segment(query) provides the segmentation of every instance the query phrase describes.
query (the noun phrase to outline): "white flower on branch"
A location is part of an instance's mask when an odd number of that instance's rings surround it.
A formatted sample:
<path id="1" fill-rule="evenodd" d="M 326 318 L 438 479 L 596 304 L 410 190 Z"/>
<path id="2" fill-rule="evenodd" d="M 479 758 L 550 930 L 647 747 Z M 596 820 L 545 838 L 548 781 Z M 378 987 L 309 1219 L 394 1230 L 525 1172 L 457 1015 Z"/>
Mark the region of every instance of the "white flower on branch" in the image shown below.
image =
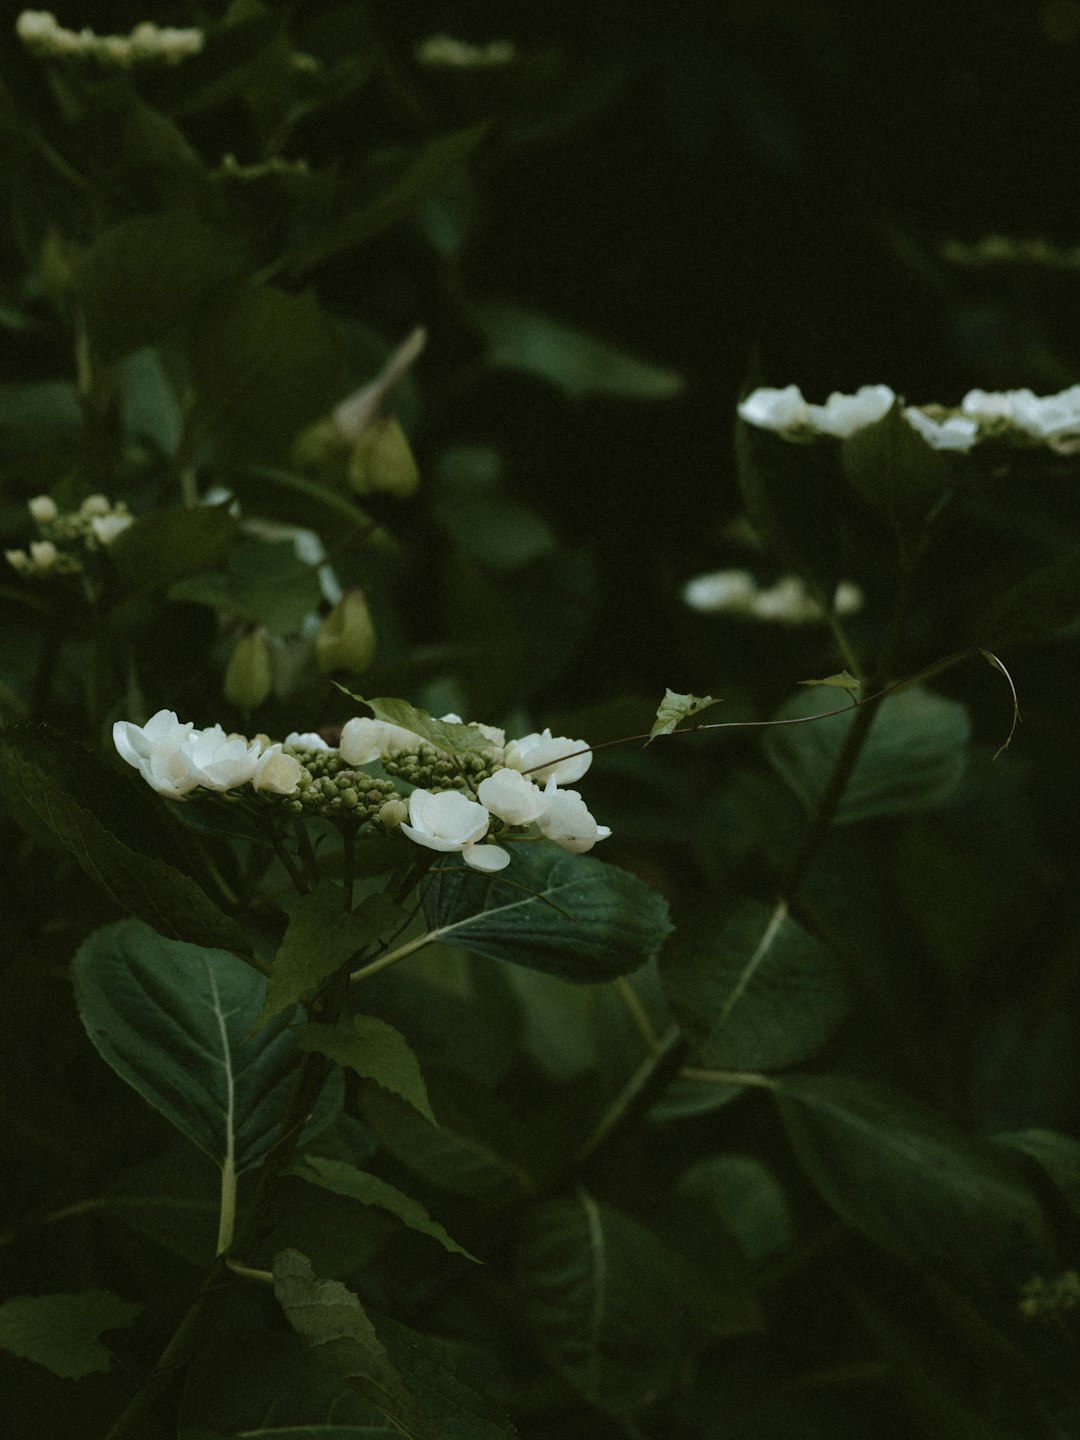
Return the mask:
<path id="1" fill-rule="evenodd" d="M 414 842 L 432 850 L 461 853 L 466 863 L 474 869 L 485 871 L 501 870 L 509 863 L 509 853 L 495 844 L 480 845 L 490 826 L 490 816 L 486 808 L 455 790 L 436 792 L 417 788 L 410 794 L 408 803 L 410 824 L 402 823 L 400 829 Z"/>
<path id="2" fill-rule="evenodd" d="M 561 847 L 576 853 L 583 853 L 591 849 L 599 841 L 609 837 L 611 833 L 610 827 L 598 825 L 578 792 L 571 790 L 559 790 L 553 777 L 548 782 L 545 793 L 546 805 L 538 821 L 541 834 Z"/>
<path id="3" fill-rule="evenodd" d="M 592 763 L 592 753 L 585 740 L 575 740 L 564 737 L 553 737 L 548 727 L 542 732 L 529 734 L 507 743 L 505 754 L 505 766 L 527 773 L 530 779 L 539 784 L 554 778 L 557 784 L 569 784 L 583 777 Z"/>
<path id="4" fill-rule="evenodd" d="M 480 802 L 490 814 L 512 825 L 526 825 L 539 819 L 545 809 L 547 801 L 544 791 L 519 771 L 512 768 L 502 767 L 479 783 L 477 794 Z"/>

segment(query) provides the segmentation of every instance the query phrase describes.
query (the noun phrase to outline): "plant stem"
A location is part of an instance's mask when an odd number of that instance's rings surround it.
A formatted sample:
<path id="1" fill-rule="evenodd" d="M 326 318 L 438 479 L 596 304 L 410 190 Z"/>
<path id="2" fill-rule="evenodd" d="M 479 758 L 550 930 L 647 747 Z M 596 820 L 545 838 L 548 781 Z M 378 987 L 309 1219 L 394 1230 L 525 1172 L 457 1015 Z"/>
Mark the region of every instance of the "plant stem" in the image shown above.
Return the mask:
<path id="1" fill-rule="evenodd" d="M 354 972 L 349 977 L 350 984 L 359 982 L 385 969 L 436 940 L 445 932 L 436 928 L 423 934 L 372 961 Z"/>

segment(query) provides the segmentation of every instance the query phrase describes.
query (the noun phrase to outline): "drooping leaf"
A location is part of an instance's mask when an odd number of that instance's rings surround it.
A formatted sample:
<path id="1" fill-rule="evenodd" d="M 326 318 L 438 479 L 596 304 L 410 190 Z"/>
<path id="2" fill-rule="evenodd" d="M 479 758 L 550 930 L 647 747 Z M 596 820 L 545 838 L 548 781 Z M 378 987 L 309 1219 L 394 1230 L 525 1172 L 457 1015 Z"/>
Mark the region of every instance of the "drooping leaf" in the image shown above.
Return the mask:
<path id="1" fill-rule="evenodd" d="M 129 590 L 143 592 L 164 589 L 187 576 L 213 569 L 223 562 L 237 533 L 238 525 L 225 506 L 201 506 L 193 508 L 160 510 L 146 514 L 118 536 L 109 549 L 109 555 Z"/>
<path id="2" fill-rule="evenodd" d="M 1080 618 L 1080 551 L 1072 549 L 1006 590 L 989 608 L 974 626 L 975 637 L 983 644 L 994 648 L 1044 639 Z"/>
<path id="3" fill-rule="evenodd" d="M 388 1023 L 375 1016 L 353 1015 L 348 1026 L 335 1027 L 315 1022 L 307 1023 L 297 1028 L 297 1041 L 301 1049 L 320 1053 L 399 1096 L 435 1124 L 418 1058 L 401 1033 Z"/>
<path id="4" fill-rule="evenodd" d="M 99 1337 L 103 1332 L 129 1326 L 143 1307 L 123 1300 L 108 1291 L 14 1297 L 0 1304 L 0 1348 L 45 1367 L 58 1376 L 75 1379 L 91 1373 L 108 1371 L 112 1356 Z"/>
<path id="5" fill-rule="evenodd" d="M 419 1402 L 388 1355 L 359 1299 L 339 1281 L 318 1279 L 305 1255 L 287 1249 L 275 1256 L 273 1267 L 275 1293 L 290 1324 L 329 1371 L 345 1380 L 356 1392 L 375 1403 L 412 1440 L 445 1440 L 444 1433 L 424 1413 Z"/>
<path id="6" fill-rule="evenodd" d="M 591 1404 L 616 1413 L 632 1412 L 669 1390 L 686 1358 L 689 1327 L 684 1277 L 662 1243 L 634 1219 L 581 1189 L 574 1197 L 542 1202 L 525 1213 L 517 1265 L 531 1320 L 544 1348 L 556 1368 Z"/>
<path id="7" fill-rule="evenodd" d="M 390 697 L 365 698 L 339 686 L 351 698 L 372 711 L 375 718 L 398 726 L 420 736 L 425 741 L 451 754 L 467 754 L 482 753 L 490 749 L 492 742 L 474 725 L 450 722 L 434 718 L 427 712 L 401 699 Z"/>
<path id="8" fill-rule="evenodd" d="M 835 674 L 819 679 L 809 679 L 798 682 L 804 686 L 828 686 L 843 689 L 854 697 L 862 688 L 861 682 L 847 671 L 847 669 Z"/>
<path id="9" fill-rule="evenodd" d="M 295 1333 L 264 1330 L 217 1336 L 188 1371 L 181 1407 L 181 1438 L 199 1427 L 230 1435 L 242 1434 L 246 1440 L 400 1440 L 401 1431 L 379 1408 L 317 1360 Z"/>
<path id="10" fill-rule="evenodd" d="M 969 722 L 963 705 L 913 685 L 881 701 L 837 810 L 835 823 L 843 825 L 878 816 L 901 814 L 930 808 L 945 801 L 963 778 L 968 752 Z M 770 763 L 811 813 L 815 811 L 828 786 L 856 711 L 844 711 L 826 718 L 779 726 L 765 731 L 765 751 Z M 781 707 L 776 718 L 787 721 L 817 716 L 837 708 L 824 691 L 813 689 L 799 692 Z"/>
<path id="11" fill-rule="evenodd" d="M 289 924 L 272 966 L 257 1026 L 295 1003 L 340 968 L 381 933 L 389 932 L 400 917 L 399 909 L 382 893 L 368 896 L 354 912 L 344 910 L 342 888 L 337 883 L 326 881 L 289 907 Z"/>
<path id="12" fill-rule="evenodd" d="M 165 934 L 194 943 L 228 948 L 243 956 L 251 949 L 245 932 L 212 901 L 197 881 L 164 859 L 135 850 L 98 818 L 103 811 L 116 825 L 124 821 L 123 806 L 116 802 L 120 788 L 111 774 L 79 744 L 39 727 L 13 726 L 0 732 L 0 768 L 20 798 L 67 848 L 84 871 L 123 910 L 133 914 Z M 167 838 L 133 811 L 132 822 L 156 849 L 169 849 Z"/>
<path id="13" fill-rule="evenodd" d="M 164 336 L 174 324 L 190 315 L 200 301 L 225 281 L 233 267 L 228 237 L 184 210 L 130 216 L 102 230 L 79 259 L 75 271 L 75 288 L 93 351 L 102 361 L 109 362 Z"/>
<path id="14" fill-rule="evenodd" d="M 771 906 L 746 898 L 721 923 L 710 929 L 703 924 L 678 933 L 667 951 L 661 973 L 675 1012 L 699 1039 L 696 1064 L 712 1068 L 751 1071 L 776 1069 L 807 1059 L 817 1051 L 837 1028 L 847 1014 L 848 996 L 843 974 L 832 954 L 791 917 L 783 901 Z"/>
<path id="15" fill-rule="evenodd" d="M 237 289 L 207 312 L 198 328 L 193 359 L 197 420 L 214 434 L 219 457 L 234 462 L 283 462 L 299 429 L 327 411 L 341 397 L 343 370 L 342 343 L 331 321 L 310 293 L 296 296 L 269 285 Z"/>
<path id="16" fill-rule="evenodd" d="M 1049 1130 L 1034 1128 L 1021 1131 L 1007 1132 L 994 1136 L 994 1143 L 1019 1151 L 1029 1156 L 1039 1164 L 1057 1187 L 1061 1190 L 1073 1212 L 1080 1216 L 1080 1141 Z"/>
<path id="17" fill-rule="evenodd" d="M 408 1227 L 435 1240 L 447 1250 L 475 1261 L 476 1257 L 455 1241 L 441 1225 L 431 1217 L 420 1203 L 380 1178 L 345 1162 L 316 1155 L 307 1155 L 291 1167 L 290 1173 L 303 1180 L 363 1204 L 387 1210 Z"/>
<path id="18" fill-rule="evenodd" d="M 73 967 L 77 1006 L 87 1033 L 104 1060 L 182 1133 L 220 1165 L 240 1173 L 260 1163 L 276 1137 L 300 1057 L 290 1025 L 295 1016 L 286 1013 L 269 1022 L 255 1036 L 250 1033 L 261 1006 L 265 981 L 231 954 L 164 939 L 139 921 L 126 919 L 94 932 L 79 949 Z M 340 1087 L 326 1086 L 307 1133 L 316 1133 L 332 1120 L 340 1100 Z"/>
<path id="19" fill-rule="evenodd" d="M 616 347 L 524 307 L 494 302 L 472 305 L 469 316 L 488 342 L 488 362 L 491 366 L 534 374 L 550 382 L 571 398 L 601 394 L 633 399 L 668 399 L 681 392 L 684 380 L 677 372 L 636 358 Z"/>
<path id="20" fill-rule="evenodd" d="M 714 705 L 722 702 L 711 696 L 698 696 L 690 694 L 680 694 L 668 688 L 657 712 L 656 719 L 650 731 L 649 743 L 660 736 L 673 733 L 681 721 L 697 715 Z"/>
<path id="21" fill-rule="evenodd" d="M 548 844 L 517 847 L 510 867 L 489 878 L 461 864 L 447 864 L 434 869 L 424 900 L 425 916 L 438 938 L 488 957 L 554 973 L 582 983 L 611 979 L 637 968 L 656 955 L 671 929 L 664 899 L 636 877 L 591 857 L 570 853 Z"/>
<path id="22" fill-rule="evenodd" d="M 927 443 L 904 416 L 902 405 L 898 400 L 880 420 L 858 430 L 841 443 L 841 461 L 844 472 L 857 493 L 903 528 L 920 525 L 945 493 L 951 477 L 952 457 Z"/>
<path id="23" fill-rule="evenodd" d="M 943 1116 L 880 1084 L 836 1076 L 787 1076 L 775 1082 L 773 1092 L 790 1139 L 807 1174 L 825 1200 L 845 1222 L 884 1247 L 905 1255 L 935 1258 L 983 1273 L 1002 1263 L 1037 1270 L 1050 1247 L 1041 1210 L 1031 1193 L 990 1147 L 969 1138 Z"/>
<path id="24" fill-rule="evenodd" d="M 317 610 L 322 598 L 317 569 L 298 557 L 291 541 L 273 542 L 246 540 L 233 546 L 229 553 L 226 570 L 189 576 L 174 583 L 169 590 L 169 598 L 205 605 L 257 625 L 263 625 L 276 634 L 286 636 L 299 633 L 308 615 Z"/>

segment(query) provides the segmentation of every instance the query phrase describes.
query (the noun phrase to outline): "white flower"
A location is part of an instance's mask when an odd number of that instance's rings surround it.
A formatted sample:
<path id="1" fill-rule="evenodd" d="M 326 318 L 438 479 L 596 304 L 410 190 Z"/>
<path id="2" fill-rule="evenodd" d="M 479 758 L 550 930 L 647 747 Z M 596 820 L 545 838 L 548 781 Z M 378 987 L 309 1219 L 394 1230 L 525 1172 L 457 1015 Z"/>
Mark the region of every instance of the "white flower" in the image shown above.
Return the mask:
<path id="1" fill-rule="evenodd" d="M 282 743 L 286 746 L 302 749 L 328 751 L 333 748 L 318 732 L 291 732 Z"/>
<path id="2" fill-rule="evenodd" d="M 350 765 L 364 765 L 383 756 L 416 751 L 423 742 L 422 737 L 407 729 L 387 722 L 365 717 L 354 717 L 343 726 L 339 749 L 343 759 Z"/>
<path id="3" fill-rule="evenodd" d="M 978 436 L 978 426 L 974 420 L 963 416 L 951 416 L 942 421 L 934 420 L 916 407 L 908 407 L 904 412 L 905 418 L 927 443 L 933 448 L 940 451 L 965 452 L 971 449 Z"/>
<path id="4" fill-rule="evenodd" d="M 546 806 L 539 819 L 539 828 L 546 837 L 561 847 L 576 853 L 584 853 L 611 834 L 610 828 L 598 825 L 577 791 L 558 789 L 553 776 L 548 782 L 545 793 Z"/>
<path id="5" fill-rule="evenodd" d="M 103 546 L 107 547 L 125 530 L 134 522 L 134 517 L 129 514 L 119 513 L 114 513 L 107 516 L 93 516 L 90 521 L 91 529 L 98 542 Z"/>
<path id="6" fill-rule="evenodd" d="M 1048 440 L 1062 435 L 1080 431 L 1080 385 L 1076 385 L 1055 395 L 1038 397 L 1027 391 L 1016 392 L 1012 417 L 1016 424 L 1034 438 Z"/>
<path id="7" fill-rule="evenodd" d="M 502 767 L 479 783 L 477 790 L 479 801 L 490 814 L 512 825 L 525 825 L 539 819 L 545 808 L 547 801 L 544 791 L 518 770 Z"/>
<path id="8" fill-rule="evenodd" d="M 56 519 L 58 515 L 58 508 L 55 502 L 50 496 L 43 494 L 32 498 L 28 502 L 28 508 L 33 519 L 40 524 L 46 524 Z"/>
<path id="9" fill-rule="evenodd" d="M 261 752 L 261 742 L 236 734 L 227 735 L 219 723 L 206 729 L 193 731 L 183 745 L 191 775 L 197 784 L 209 789 L 222 792 L 238 787 L 252 780 Z"/>
<path id="10" fill-rule="evenodd" d="M 859 430 L 877 422 L 889 411 L 896 399 L 895 392 L 887 385 L 863 385 L 853 396 L 835 391 L 829 396 L 824 406 L 811 405 L 807 407 L 809 421 L 818 432 L 840 438 L 846 438 Z"/>
<path id="11" fill-rule="evenodd" d="M 186 748 L 194 727 L 191 721 L 181 725 L 174 711 L 160 710 L 148 722 L 144 728 L 130 722 L 118 721 L 113 726 L 113 739 L 117 750 L 123 760 L 140 771 L 143 777 L 158 793 L 175 798 L 180 798 L 196 788 L 199 782 L 191 773 Z"/>
<path id="12" fill-rule="evenodd" d="M 761 588 L 748 571 L 732 570 L 698 576 L 686 583 L 682 598 L 693 608 L 704 613 L 723 612 L 736 614 L 759 620 L 796 624 L 819 622 L 827 619 L 826 611 L 797 576 L 782 577 L 769 587 Z M 862 608 L 865 598 L 860 588 L 850 582 L 843 582 L 837 587 L 832 607 L 838 615 L 854 613 Z"/>
<path id="13" fill-rule="evenodd" d="M 56 563 L 59 557 L 59 553 L 56 546 L 50 541 L 32 541 L 29 546 L 31 561 L 37 569 L 44 571 L 51 569 Z"/>
<path id="14" fill-rule="evenodd" d="M 543 732 L 530 734 L 508 742 L 505 753 L 505 765 L 520 771 L 528 771 L 534 782 L 541 783 L 553 778 L 560 784 L 573 783 L 586 773 L 592 761 L 592 753 L 585 741 L 553 736 L 548 727 Z"/>
<path id="15" fill-rule="evenodd" d="M 416 788 L 409 797 L 409 824 L 402 823 L 400 829 L 416 843 L 439 852 L 461 852 L 466 863 L 475 869 L 487 871 L 502 869 L 509 863 L 509 854 L 499 846 L 478 844 L 488 832 L 490 817 L 485 807 L 454 790 L 435 792 Z"/>
<path id="16" fill-rule="evenodd" d="M 978 389 L 973 389 L 964 396 L 960 407 L 964 414 L 983 420 L 1004 419 L 1009 420 L 1013 418 L 1014 403 L 1017 396 L 1025 395 L 1035 399 L 1031 391 L 988 392 Z"/>
<path id="17" fill-rule="evenodd" d="M 277 743 L 266 748 L 257 759 L 250 778 L 251 787 L 257 792 L 263 791 L 274 794 L 287 795 L 296 791 L 303 773 L 302 767 L 294 757 L 283 753 L 281 744 Z"/>
<path id="18" fill-rule="evenodd" d="M 809 408 L 798 386 L 790 385 L 783 389 L 763 388 L 756 389 L 738 405 L 738 414 L 743 420 L 757 427 L 774 431 L 786 430 L 809 423 Z"/>
<path id="19" fill-rule="evenodd" d="M 80 507 L 79 513 L 82 518 L 89 519 L 96 516 L 105 517 L 111 513 L 112 507 L 107 497 L 99 493 L 95 493 L 85 498 Z"/>
<path id="20" fill-rule="evenodd" d="M 4 552 L 6 561 L 17 571 L 22 574 L 28 573 L 32 568 L 32 563 L 27 552 L 21 549 L 9 549 Z"/>
<path id="21" fill-rule="evenodd" d="M 864 607 L 865 597 L 861 589 L 852 582 L 845 582 L 838 584 L 834 597 L 833 608 L 835 613 L 841 616 L 856 613 Z"/>
<path id="22" fill-rule="evenodd" d="M 757 584 L 751 573 L 745 570 L 734 569 L 712 572 L 694 577 L 683 587 L 682 598 L 689 607 L 701 613 L 721 611 L 748 611 L 757 593 Z"/>

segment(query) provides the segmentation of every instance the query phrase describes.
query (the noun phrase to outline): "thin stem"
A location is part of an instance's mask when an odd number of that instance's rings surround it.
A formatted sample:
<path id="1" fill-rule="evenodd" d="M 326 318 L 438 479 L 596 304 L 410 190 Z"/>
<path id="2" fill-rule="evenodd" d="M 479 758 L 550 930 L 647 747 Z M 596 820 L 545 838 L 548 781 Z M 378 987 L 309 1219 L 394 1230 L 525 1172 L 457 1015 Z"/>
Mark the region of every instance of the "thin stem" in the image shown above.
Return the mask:
<path id="1" fill-rule="evenodd" d="M 613 986 L 623 1003 L 652 1056 L 658 1059 L 662 1051 L 661 1044 L 646 1012 L 636 992 L 630 982 L 623 976 L 619 976 L 613 981 Z"/>
<path id="2" fill-rule="evenodd" d="M 439 928 L 423 934 L 372 961 L 349 975 L 349 983 L 353 984 L 367 979 L 403 959 L 439 938 L 445 932 Z"/>
<path id="3" fill-rule="evenodd" d="M 774 1089 L 777 1083 L 773 1078 L 758 1072 L 747 1072 L 731 1070 L 702 1068 L 687 1066 L 680 1069 L 679 1074 L 680 1078 L 698 1082 Z"/>
<path id="4" fill-rule="evenodd" d="M 592 1132 L 577 1151 L 574 1162 L 579 1165 L 604 1143 L 613 1131 L 624 1123 L 646 1105 L 652 1090 L 662 1074 L 665 1060 L 670 1063 L 682 1054 L 686 1046 L 686 1042 L 679 1028 L 673 1025 L 658 1041 L 658 1048 L 645 1056 L 611 1103 Z"/>
<path id="5" fill-rule="evenodd" d="M 351 914 L 353 907 L 354 873 L 355 865 L 355 845 L 357 828 L 355 822 L 347 821 L 340 826 L 342 837 L 343 884 L 346 911 Z"/>
<path id="6" fill-rule="evenodd" d="M 301 896 L 307 895 L 310 888 L 291 855 L 288 851 L 284 841 L 284 837 L 271 828 L 267 833 L 274 850 L 294 887 Z"/>
<path id="7" fill-rule="evenodd" d="M 237 1173 L 231 1158 L 222 1168 L 219 1211 L 219 1224 L 216 1249 L 215 1253 L 219 1256 L 225 1253 L 231 1246 L 235 1231 L 237 1192 Z"/>
<path id="8" fill-rule="evenodd" d="M 241 1278 L 249 1279 L 272 1286 L 274 1282 L 273 1274 L 268 1271 L 247 1266 L 228 1258 L 225 1263 L 229 1271 Z"/>

